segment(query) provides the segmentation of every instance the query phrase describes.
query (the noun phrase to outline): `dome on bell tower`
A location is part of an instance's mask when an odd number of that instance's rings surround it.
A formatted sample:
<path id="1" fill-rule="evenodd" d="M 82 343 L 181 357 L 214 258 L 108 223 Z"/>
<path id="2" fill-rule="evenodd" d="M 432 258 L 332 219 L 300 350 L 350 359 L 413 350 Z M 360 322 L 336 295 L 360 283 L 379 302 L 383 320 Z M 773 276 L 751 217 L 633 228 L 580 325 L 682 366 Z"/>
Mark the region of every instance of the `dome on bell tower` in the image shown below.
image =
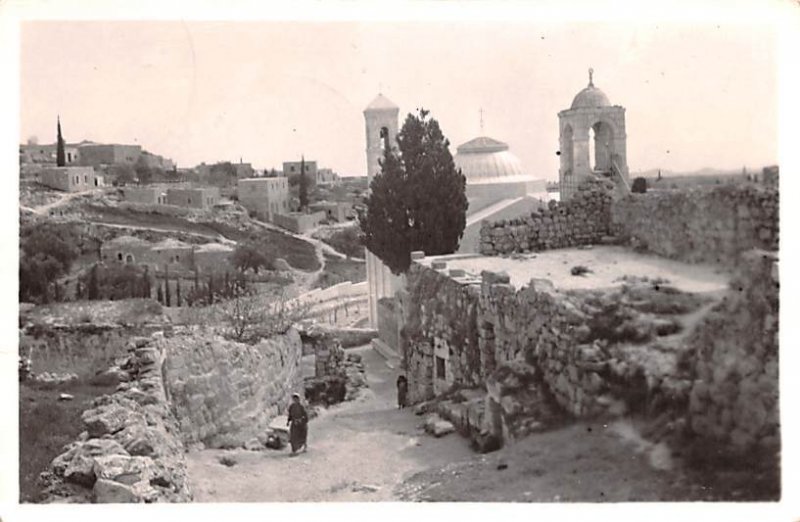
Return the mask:
<path id="1" fill-rule="evenodd" d="M 589 69 L 589 85 L 578 93 L 573 100 L 571 107 L 571 109 L 586 108 L 595 108 L 612 106 L 611 105 L 608 98 L 603 91 L 594 86 L 592 78 L 593 70 Z"/>

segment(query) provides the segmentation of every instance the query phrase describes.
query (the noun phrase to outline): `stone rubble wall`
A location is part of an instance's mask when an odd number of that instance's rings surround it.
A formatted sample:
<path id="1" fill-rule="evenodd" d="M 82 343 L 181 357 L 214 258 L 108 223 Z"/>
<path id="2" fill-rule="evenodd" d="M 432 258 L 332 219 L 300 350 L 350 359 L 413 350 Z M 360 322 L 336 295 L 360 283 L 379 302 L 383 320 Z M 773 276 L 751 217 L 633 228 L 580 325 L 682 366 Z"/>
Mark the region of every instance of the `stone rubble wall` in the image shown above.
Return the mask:
<path id="1" fill-rule="evenodd" d="M 446 272 L 441 272 L 413 263 L 409 272 L 407 292 L 402 294 L 403 320 L 400 344 L 409 383 L 409 401 L 413 403 L 429 399 L 445 390 L 452 383 L 467 386 L 478 386 L 484 381 L 486 367 L 478 343 L 477 318 L 479 289 L 477 285 L 465 285 L 448 276 Z M 434 354 L 438 351 L 447 357 L 446 379 L 437 379 Z"/>
<path id="2" fill-rule="evenodd" d="M 190 444 L 200 442 L 210 447 L 239 446 L 245 441 L 263 431 L 274 417 L 284 413 L 293 392 L 302 393 L 302 378 L 300 364 L 302 353 L 302 342 L 298 332 L 291 328 L 287 333 L 263 340 L 253 346 L 228 340 L 218 336 L 179 335 L 163 340 L 161 347 L 167 355 L 164 367 L 165 387 L 173 411 L 180 425 L 184 443 Z"/>
<path id="3" fill-rule="evenodd" d="M 136 326 L 127 327 L 116 325 L 77 324 L 79 325 L 50 325 L 46 326 L 34 325 L 20 330 L 19 339 L 19 355 L 31 361 L 30 370 L 35 373 L 53 372 L 58 373 L 73 373 L 81 377 L 90 377 L 112 365 L 115 358 L 126 356 L 130 338 L 136 336 L 146 336 L 158 331 L 164 330 L 164 325 Z"/>
<path id="4" fill-rule="evenodd" d="M 732 283 L 732 296 L 716 306 L 696 330 L 690 342 L 696 351 L 688 417 L 692 431 L 698 435 L 719 441 L 720 446 L 730 446 L 743 453 L 755 447 L 767 450 L 777 450 L 780 445 L 778 353 L 779 289 L 777 258 L 772 252 L 754 251 L 743 256 L 738 276 Z"/>
<path id="5" fill-rule="evenodd" d="M 777 288 L 773 264 L 752 260 L 772 259 L 768 253 L 748 254 L 747 268 L 737 277 L 727 297 L 680 292 L 659 281 L 631 280 L 617 289 L 558 291 L 548 280 L 534 279 L 522 289 L 514 289 L 505 274 L 484 272 L 481 285 L 414 263 L 409 273 L 409 298 L 403 301 L 405 321 L 403 347 L 412 402 L 428 401 L 462 388 L 484 388 L 486 395 L 480 430 L 475 425 L 476 414 L 445 415 L 458 425 L 468 424 L 473 434 L 508 441 L 542 429 L 561 414 L 580 418 L 637 413 L 659 421 L 657 438 L 688 433 L 701 437 L 715 436 L 725 444 L 738 444 L 744 448 L 775 443 L 777 431 Z M 434 353 L 444 345 L 449 353 L 446 386 L 436 387 Z"/>
<path id="6" fill-rule="evenodd" d="M 630 240 L 636 246 L 661 256 L 688 262 L 707 262 L 732 266 L 743 252 L 754 248 L 778 250 L 778 191 L 776 187 L 752 185 L 730 185 L 699 188 L 681 191 L 651 191 L 644 194 L 632 194 L 614 199 L 601 180 L 590 180 L 581 186 L 573 198 L 565 202 L 551 203 L 548 209 L 511 219 L 482 223 L 480 253 L 486 255 L 500 255 L 602 243 L 616 236 L 618 240 Z"/>
<path id="7" fill-rule="evenodd" d="M 51 462 L 49 469 L 41 476 L 48 502 L 93 502 L 100 503 L 185 502 L 193 499 L 188 482 L 184 455 L 185 451 L 177 421 L 170 411 L 162 377 L 162 369 L 165 353 L 159 340 L 161 333 L 156 333 L 152 338 L 132 338 L 128 347 L 129 357 L 121 368 L 128 373 L 129 381 L 121 383 L 115 393 L 96 398 L 82 416 L 86 431 Z"/>
<path id="8" fill-rule="evenodd" d="M 565 202 L 550 201 L 547 209 L 539 210 L 517 218 L 500 220 L 495 222 L 485 221 L 481 222 L 479 253 L 486 255 L 502 255 L 518 252 L 538 251 L 598 243 L 609 234 L 610 214 L 613 187 L 603 180 L 590 179 L 580 185 L 573 197 Z"/>
<path id="9" fill-rule="evenodd" d="M 664 257 L 689 262 L 710 262 L 729 266 L 735 264 L 741 253 L 753 248 L 778 251 L 779 221 L 778 188 L 752 185 L 728 185 L 682 191 L 653 191 L 643 194 L 634 194 L 613 203 L 611 211 L 611 227 L 619 235 L 626 239 L 631 239 L 651 252 Z"/>

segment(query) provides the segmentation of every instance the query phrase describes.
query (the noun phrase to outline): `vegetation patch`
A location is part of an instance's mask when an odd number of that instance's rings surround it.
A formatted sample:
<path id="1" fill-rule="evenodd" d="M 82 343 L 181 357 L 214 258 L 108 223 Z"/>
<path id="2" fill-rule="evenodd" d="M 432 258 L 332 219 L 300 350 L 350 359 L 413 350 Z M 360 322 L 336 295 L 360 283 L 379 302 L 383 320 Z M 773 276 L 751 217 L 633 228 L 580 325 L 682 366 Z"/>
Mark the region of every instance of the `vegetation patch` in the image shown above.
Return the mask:
<path id="1" fill-rule="evenodd" d="M 58 385 L 31 382 L 21 383 L 19 387 L 19 470 L 20 502 L 38 502 L 42 500 L 43 489 L 38 482 L 39 473 L 46 470 L 53 458 L 62 453 L 64 446 L 75 440 L 84 429 L 81 419 L 82 412 L 90 407 L 90 403 L 94 398 L 113 392 L 115 385 L 107 387 L 90 385 L 85 379 Z M 60 393 L 72 395 L 74 399 L 67 401 L 58 401 Z"/>
<path id="2" fill-rule="evenodd" d="M 362 282 L 366 280 L 366 267 L 365 263 L 336 257 L 328 254 L 324 254 L 325 262 L 325 267 L 317 279 L 314 285 L 315 288 L 326 288 L 342 282 L 348 281 L 354 283 Z"/>
<path id="3" fill-rule="evenodd" d="M 338 251 L 350 257 L 364 259 L 365 254 L 365 250 L 360 238 L 357 226 L 351 226 L 344 228 L 338 229 L 326 237 L 321 238 L 324 242 L 328 244 Z"/>

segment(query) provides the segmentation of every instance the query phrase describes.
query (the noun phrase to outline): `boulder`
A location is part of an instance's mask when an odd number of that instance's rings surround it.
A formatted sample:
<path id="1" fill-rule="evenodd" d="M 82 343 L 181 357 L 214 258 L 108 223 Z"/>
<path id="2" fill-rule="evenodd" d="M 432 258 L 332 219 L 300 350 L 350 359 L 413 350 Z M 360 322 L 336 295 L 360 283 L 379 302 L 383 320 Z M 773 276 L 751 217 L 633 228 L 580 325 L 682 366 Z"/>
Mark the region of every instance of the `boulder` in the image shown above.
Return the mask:
<path id="1" fill-rule="evenodd" d="M 426 420 L 425 427 L 425 431 L 437 438 L 441 437 L 454 432 L 456 427 L 450 422 L 442 419 L 437 415 L 430 415 Z"/>
<path id="2" fill-rule="evenodd" d="M 148 426 L 144 424 L 132 424 L 114 435 L 114 439 L 120 443 L 131 456 L 158 456 L 165 455 L 169 453 L 170 446 L 174 444 L 161 426 Z"/>
<path id="3" fill-rule="evenodd" d="M 133 485 L 141 481 L 148 481 L 162 475 L 162 474 L 151 457 L 135 456 L 113 455 L 94 457 L 94 473 L 97 479 L 107 479 L 129 485 Z"/>
<path id="4" fill-rule="evenodd" d="M 137 421 L 142 422 L 144 421 L 143 417 L 126 407 L 116 403 L 112 403 L 88 410 L 83 413 L 81 418 L 88 432 L 91 437 L 98 437 L 108 434 L 114 434 Z"/>
<path id="5" fill-rule="evenodd" d="M 65 452 L 59 455 L 51 461 L 50 468 L 56 476 L 64 476 L 67 468 L 74 459 L 79 456 L 83 456 L 88 458 L 105 455 L 128 455 L 128 453 L 117 441 L 110 439 L 87 439 L 85 442 L 78 442 L 71 444 Z"/>
<path id="6" fill-rule="evenodd" d="M 131 503 L 154 502 L 158 496 L 158 491 L 145 481 L 141 481 L 131 485 L 125 484 L 111 480 L 105 479 L 100 479 L 94 484 L 93 493 L 93 501 L 96 503 Z"/>
<path id="7" fill-rule="evenodd" d="M 90 384 L 97 386 L 109 386 L 116 385 L 123 382 L 128 382 L 130 379 L 128 372 L 118 367 L 114 366 L 104 371 L 98 373 L 90 380 Z"/>
<path id="8" fill-rule="evenodd" d="M 94 464 L 94 458 L 80 454 L 74 456 L 66 467 L 63 474 L 65 481 L 71 483 L 89 487 L 93 485 L 95 481 Z"/>
<path id="9" fill-rule="evenodd" d="M 244 449 L 251 451 L 259 451 L 264 449 L 265 445 L 256 437 L 250 439 L 244 443 Z"/>

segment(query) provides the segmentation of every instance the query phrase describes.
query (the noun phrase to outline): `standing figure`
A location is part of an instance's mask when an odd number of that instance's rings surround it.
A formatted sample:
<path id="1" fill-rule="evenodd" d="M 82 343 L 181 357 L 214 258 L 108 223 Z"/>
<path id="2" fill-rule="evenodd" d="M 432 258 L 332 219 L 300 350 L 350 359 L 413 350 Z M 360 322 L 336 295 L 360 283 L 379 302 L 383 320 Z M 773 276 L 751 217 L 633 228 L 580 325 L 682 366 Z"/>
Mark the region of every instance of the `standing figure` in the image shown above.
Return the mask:
<path id="1" fill-rule="evenodd" d="M 397 392 L 398 408 L 402 409 L 406 407 L 407 403 L 408 382 L 404 375 L 400 375 L 397 380 Z"/>
<path id="2" fill-rule="evenodd" d="M 306 411 L 300 401 L 300 396 L 297 392 L 292 395 L 292 402 L 288 410 L 288 418 L 287 423 L 290 427 L 290 442 L 292 451 L 291 455 L 296 455 L 297 451 L 301 449 L 305 452 L 307 448 L 307 430 L 308 416 Z"/>

